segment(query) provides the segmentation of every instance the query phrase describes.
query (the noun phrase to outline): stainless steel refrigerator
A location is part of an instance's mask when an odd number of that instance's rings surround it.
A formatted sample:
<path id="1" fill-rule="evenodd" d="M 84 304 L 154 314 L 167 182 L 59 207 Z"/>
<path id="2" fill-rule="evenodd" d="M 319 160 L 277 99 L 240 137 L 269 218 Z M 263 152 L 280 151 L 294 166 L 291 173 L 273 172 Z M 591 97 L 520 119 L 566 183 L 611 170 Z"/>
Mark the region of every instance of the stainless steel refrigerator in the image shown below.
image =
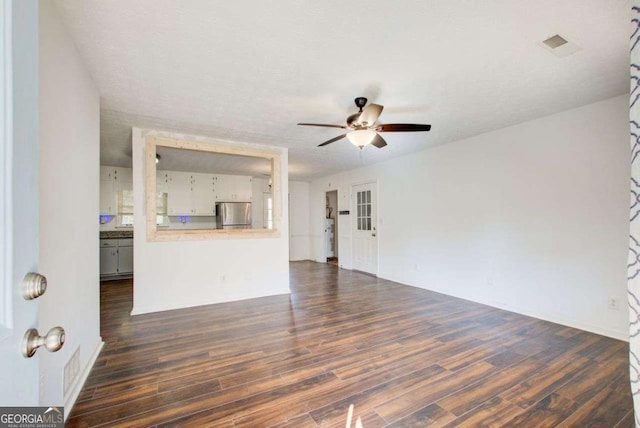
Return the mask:
<path id="1" fill-rule="evenodd" d="M 251 228 L 251 202 L 217 202 L 215 205 L 216 225 L 217 229 L 238 229 Z"/>

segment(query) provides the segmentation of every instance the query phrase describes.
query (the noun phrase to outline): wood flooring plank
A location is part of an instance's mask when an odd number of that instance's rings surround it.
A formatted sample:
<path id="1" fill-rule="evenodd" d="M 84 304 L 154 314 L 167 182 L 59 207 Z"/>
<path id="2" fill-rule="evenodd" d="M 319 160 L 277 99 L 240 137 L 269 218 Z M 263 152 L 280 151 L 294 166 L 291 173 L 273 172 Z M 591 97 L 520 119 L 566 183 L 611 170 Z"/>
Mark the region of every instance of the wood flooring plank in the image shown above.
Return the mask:
<path id="1" fill-rule="evenodd" d="M 386 427 L 399 428 L 403 427 L 420 428 L 436 428 L 444 426 L 456 419 L 456 416 L 438 406 L 437 404 L 433 403 L 418 410 L 396 421 L 386 425 Z"/>
<path id="2" fill-rule="evenodd" d="M 627 414 L 632 407 L 631 395 L 621 391 L 608 387 L 603 389 L 576 411 L 561 423 L 558 427 L 574 427 L 578 426 L 601 427 L 613 427 L 621 421 Z"/>
<path id="3" fill-rule="evenodd" d="M 579 404 L 571 400 L 556 393 L 552 393 L 525 411 L 505 423 L 505 427 L 510 427 L 517 428 L 525 426 L 546 427 L 554 427 L 567 418 L 579 408 Z"/>
<path id="4" fill-rule="evenodd" d="M 346 412 L 350 404 L 354 404 L 361 412 L 374 408 L 378 405 L 386 401 L 386 397 L 399 395 L 401 393 L 411 389 L 427 387 L 435 376 L 442 376 L 446 374 L 445 370 L 439 366 L 435 365 L 425 369 L 382 383 L 374 387 L 344 398 L 321 408 L 309 412 L 313 418 L 319 425 L 336 423 Z"/>
<path id="5" fill-rule="evenodd" d="M 614 428 L 635 428 L 636 424 L 634 418 L 634 413 L 633 411 L 629 411 L 622 419 L 622 420 L 615 425 Z"/>
<path id="6" fill-rule="evenodd" d="M 283 409 L 287 408 L 287 403 L 293 397 L 301 401 L 321 391 L 325 387 L 334 385 L 338 380 L 332 375 L 327 373 L 310 379 L 281 387 L 234 401 L 221 406 L 207 408 L 207 403 L 201 401 L 197 406 L 204 409 L 172 420 L 169 424 L 159 423 L 158 427 L 178 425 L 187 426 L 201 426 L 222 418 L 232 417 L 234 421 L 234 427 L 242 426 L 241 420 L 245 420 L 250 415 L 257 416 L 260 420 L 264 420 L 263 415 L 270 410 L 276 409 L 278 411 L 270 413 L 268 417 L 275 414 L 276 419 L 275 423 L 281 423 L 287 420 L 283 415 Z M 247 426 L 265 426 L 271 424 L 257 425 L 251 424 Z M 157 414 L 152 417 L 158 418 Z"/>
<path id="7" fill-rule="evenodd" d="M 479 406 L 457 418 L 453 421 L 445 425 L 446 428 L 454 428 L 458 427 L 462 428 L 471 427 L 502 427 L 506 425 L 509 420 L 522 411 L 519 407 L 514 405 L 499 397 L 495 397 L 486 401 Z"/>
<path id="8" fill-rule="evenodd" d="M 101 335 L 105 344 L 67 421 L 68 427 L 127 427 L 190 426 L 224 428 L 284 426 L 319 427 L 344 427 L 348 405 L 354 403 L 367 428 L 387 426 L 549 426 L 559 423 L 568 426 L 632 426 L 634 421 L 629 383 L 627 343 L 421 289 L 315 262 L 292 262 L 291 266 L 291 294 L 131 316 L 133 283 L 130 279 L 101 284 Z"/>
<path id="9" fill-rule="evenodd" d="M 455 393 L 458 390 L 482 380 L 497 372 L 498 368 L 481 360 L 480 362 L 454 373 L 449 373 L 445 376 L 433 381 L 429 383 L 428 387 L 422 388 L 415 388 L 409 391 L 402 393 L 394 398 L 379 405 L 373 409 L 388 422 L 394 422 L 407 416 L 423 408 L 425 404 L 429 404 Z"/>
<path id="10" fill-rule="evenodd" d="M 499 395 L 512 403 L 524 408 L 528 408 L 559 388 L 563 386 L 573 379 L 573 377 L 588 365 L 593 363 L 587 358 L 581 357 L 570 360 L 564 360 L 554 361 L 540 369 L 531 377 L 520 382 L 508 390 Z"/>
<path id="11" fill-rule="evenodd" d="M 298 416 L 280 423 L 266 427 L 269 428 L 273 427 L 284 428 L 317 428 L 318 426 L 308 413 Z M 233 426 L 235 427 L 235 423 Z"/>
<path id="12" fill-rule="evenodd" d="M 396 378 L 389 373 L 384 374 L 376 373 L 364 375 L 358 378 L 353 378 L 349 380 L 331 384 L 326 388 L 318 388 L 314 390 L 313 396 L 302 399 L 304 397 L 294 397 L 283 405 L 272 405 L 261 408 L 259 412 L 253 412 L 235 419 L 234 421 L 237 427 L 244 427 L 265 426 L 275 424 L 283 421 L 302 413 L 308 413 L 317 408 L 333 403 L 341 398 L 350 394 L 356 394 L 368 389 L 372 388 Z M 434 376 L 442 372 L 441 368 L 435 366 L 430 368 L 429 373 Z"/>
<path id="13" fill-rule="evenodd" d="M 485 402 L 501 394 L 526 379 L 544 366 L 544 364 L 532 358 L 529 358 L 516 365 L 500 371 L 494 376 L 486 382 L 478 383 L 467 387 L 459 391 L 454 395 L 449 396 L 437 402 L 441 407 L 457 416 L 459 416 L 471 410 Z M 500 400 L 498 404 L 503 403 Z"/>
<path id="14" fill-rule="evenodd" d="M 628 371 L 629 367 L 628 362 L 622 359 L 590 364 L 580 373 L 564 386 L 556 391 L 561 395 L 571 399 L 576 402 L 583 404 L 590 400 L 596 394 L 610 384 L 610 382 Z"/>

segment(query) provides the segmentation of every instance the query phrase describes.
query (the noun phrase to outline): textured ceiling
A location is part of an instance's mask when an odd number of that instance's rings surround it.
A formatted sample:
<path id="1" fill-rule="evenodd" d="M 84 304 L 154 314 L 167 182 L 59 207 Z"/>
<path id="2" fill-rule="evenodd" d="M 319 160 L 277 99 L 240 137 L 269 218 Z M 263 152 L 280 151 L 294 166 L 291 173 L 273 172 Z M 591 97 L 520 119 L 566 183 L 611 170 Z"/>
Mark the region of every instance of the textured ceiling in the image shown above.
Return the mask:
<path id="1" fill-rule="evenodd" d="M 231 140 L 288 147 L 291 179 L 307 179 L 370 164 L 628 92 L 628 67 L 630 3 L 626 0 L 411 0 L 399 2 L 377 0 L 327 1 L 110 0 L 106 1 L 58 0 L 58 8 L 101 93 L 101 164 L 126 166 L 131 164 L 131 126 L 186 132 Z M 357 110 L 352 100 L 358 95 L 385 106 L 379 122 L 430 123 L 433 127 L 431 133 L 383 134 L 389 145 L 383 149 L 368 147 L 361 151 L 344 140 L 319 149 L 316 144 L 340 134 L 340 129 L 297 127 L 297 121 L 343 124 L 347 116 Z M 559 59 L 538 44 L 557 33 L 582 49 L 571 55 Z"/>

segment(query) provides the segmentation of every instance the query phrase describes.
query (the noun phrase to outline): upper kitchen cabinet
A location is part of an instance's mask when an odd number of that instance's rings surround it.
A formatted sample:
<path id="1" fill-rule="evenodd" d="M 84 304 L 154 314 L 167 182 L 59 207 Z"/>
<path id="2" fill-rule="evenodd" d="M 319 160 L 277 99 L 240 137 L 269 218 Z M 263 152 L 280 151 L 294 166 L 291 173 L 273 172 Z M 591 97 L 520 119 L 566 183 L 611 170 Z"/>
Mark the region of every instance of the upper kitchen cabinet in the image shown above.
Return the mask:
<path id="1" fill-rule="evenodd" d="M 168 211 L 168 215 L 193 215 L 192 198 L 193 180 L 194 182 L 193 174 L 187 172 L 169 171 L 163 171 L 167 179 L 167 191 L 168 195 L 167 199 Z"/>
<path id="2" fill-rule="evenodd" d="M 104 214 L 113 215 L 118 214 L 117 209 L 118 192 L 122 190 L 132 190 L 132 172 L 131 168 L 127 168 L 106 166 L 100 166 L 100 214 Z"/>
<path id="3" fill-rule="evenodd" d="M 252 184 L 250 176 L 224 175 L 218 175 L 217 190 L 217 201 L 224 202 L 251 202 L 252 192 Z"/>
<path id="4" fill-rule="evenodd" d="M 250 202 L 252 194 L 251 176 L 242 176 L 161 170 L 156 172 L 157 191 L 167 192 L 168 216 L 215 216 L 215 203 L 220 201 L 231 202 Z"/>
<path id="5" fill-rule="evenodd" d="M 193 213 L 194 215 L 207 216 L 212 216 L 214 215 L 217 187 L 217 177 L 211 174 L 195 173 L 193 175 L 192 191 Z"/>
<path id="6" fill-rule="evenodd" d="M 157 178 L 159 182 L 164 182 L 167 194 L 168 215 L 173 216 L 191 215 L 200 216 L 213 216 L 216 198 L 216 176 L 211 174 L 170 171 L 159 171 Z"/>

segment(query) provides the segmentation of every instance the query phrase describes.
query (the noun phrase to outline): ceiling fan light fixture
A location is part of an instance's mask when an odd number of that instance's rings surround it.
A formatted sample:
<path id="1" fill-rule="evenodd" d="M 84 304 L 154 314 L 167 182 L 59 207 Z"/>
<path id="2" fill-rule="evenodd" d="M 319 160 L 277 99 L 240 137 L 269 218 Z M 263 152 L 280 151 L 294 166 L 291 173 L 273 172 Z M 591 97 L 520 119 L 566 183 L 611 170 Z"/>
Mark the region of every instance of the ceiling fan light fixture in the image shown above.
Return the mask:
<path id="1" fill-rule="evenodd" d="M 357 130 L 347 133 L 347 137 L 350 142 L 354 145 L 361 148 L 371 143 L 375 137 L 377 135 L 375 131 L 365 129 L 363 130 Z"/>

